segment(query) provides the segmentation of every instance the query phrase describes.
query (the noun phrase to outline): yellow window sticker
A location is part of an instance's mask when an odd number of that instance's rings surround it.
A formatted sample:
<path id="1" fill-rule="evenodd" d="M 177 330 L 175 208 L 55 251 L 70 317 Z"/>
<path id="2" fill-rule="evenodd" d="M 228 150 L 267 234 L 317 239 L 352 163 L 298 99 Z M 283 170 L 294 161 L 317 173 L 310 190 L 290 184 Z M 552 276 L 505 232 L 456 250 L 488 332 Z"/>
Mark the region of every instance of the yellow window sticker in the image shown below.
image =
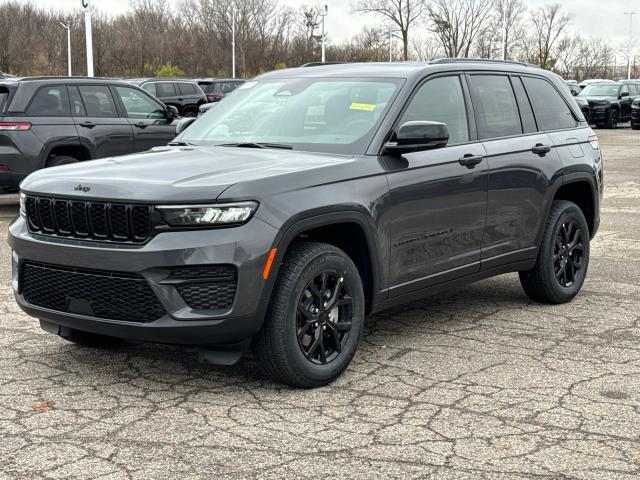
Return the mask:
<path id="1" fill-rule="evenodd" d="M 350 110 L 358 110 L 363 111 L 372 112 L 376 109 L 376 104 L 361 103 L 357 103 L 355 102 L 350 105 Z"/>

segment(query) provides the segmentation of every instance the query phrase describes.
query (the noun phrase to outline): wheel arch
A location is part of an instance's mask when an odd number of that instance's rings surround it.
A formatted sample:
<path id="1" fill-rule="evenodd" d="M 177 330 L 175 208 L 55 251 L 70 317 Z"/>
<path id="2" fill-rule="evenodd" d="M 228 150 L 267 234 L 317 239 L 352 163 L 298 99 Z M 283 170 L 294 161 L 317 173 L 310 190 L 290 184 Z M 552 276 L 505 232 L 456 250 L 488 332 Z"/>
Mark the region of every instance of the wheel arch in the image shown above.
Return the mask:
<path id="1" fill-rule="evenodd" d="M 318 241 L 331 244 L 345 251 L 356 265 L 363 280 L 368 313 L 374 304 L 380 301 L 379 294 L 383 276 L 382 257 L 377 241 L 375 225 L 372 218 L 357 210 L 343 210 L 329 213 L 311 214 L 302 218 L 298 217 L 285 224 L 281 230 L 281 234 L 275 239 L 274 246 L 278 250 L 263 295 L 263 301 L 271 298 L 273 288 L 283 260 L 289 248 L 294 242 L 303 240 Z"/>
<path id="2" fill-rule="evenodd" d="M 49 159 L 53 156 L 71 156 L 77 158 L 81 161 L 92 159 L 92 156 L 89 148 L 80 143 L 56 142 L 46 146 L 41 157 L 41 167 L 44 167 Z"/>

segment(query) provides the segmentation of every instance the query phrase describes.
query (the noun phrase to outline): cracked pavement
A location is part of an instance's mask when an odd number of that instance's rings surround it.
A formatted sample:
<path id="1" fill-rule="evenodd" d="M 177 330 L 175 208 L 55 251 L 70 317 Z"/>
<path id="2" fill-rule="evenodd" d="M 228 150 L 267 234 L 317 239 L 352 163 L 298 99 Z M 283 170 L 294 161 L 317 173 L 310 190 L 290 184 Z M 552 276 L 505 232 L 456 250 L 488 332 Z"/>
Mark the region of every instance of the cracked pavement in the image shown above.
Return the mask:
<path id="1" fill-rule="evenodd" d="M 590 270 L 582 292 L 571 304 L 556 306 L 537 305 L 527 300 L 514 273 L 494 278 L 369 317 L 358 354 L 345 374 L 331 386 L 309 391 L 290 389 L 259 378 L 250 355 L 231 368 L 199 364 L 195 349 L 132 342 L 112 350 L 81 348 L 40 330 L 37 321 L 22 313 L 13 301 L 10 283 L 10 253 L 5 241 L 7 226 L 17 209 L 8 197 L 0 201 L 0 430 L 0 479 L 60 478 L 141 479 L 198 478 L 350 478 L 525 479 L 638 479 L 640 468 L 640 133 L 625 128 L 614 131 L 598 130 L 605 161 L 605 193 L 600 230 L 592 246 Z"/>

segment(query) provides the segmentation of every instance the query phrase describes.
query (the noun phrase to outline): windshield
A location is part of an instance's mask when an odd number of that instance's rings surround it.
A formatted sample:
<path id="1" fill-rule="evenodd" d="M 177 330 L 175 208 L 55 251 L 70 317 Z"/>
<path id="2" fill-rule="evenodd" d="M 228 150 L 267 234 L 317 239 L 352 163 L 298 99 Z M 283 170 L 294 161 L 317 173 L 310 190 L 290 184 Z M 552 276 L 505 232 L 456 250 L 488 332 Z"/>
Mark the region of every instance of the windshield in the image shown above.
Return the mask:
<path id="1" fill-rule="evenodd" d="M 610 96 L 617 97 L 618 93 L 619 86 L 615 84 L 590 84 L 582 90 L 581 95 L 584 96 Z"/>
<path id="2" fill-rule="evenodd" d="M 296 79 L 279 79 L 248 82 L 240 86 L 216 108 L 210 110 L 180 135 L 178 140 L 194 144 L 275 143 L 286 145 L 296 150 L 349 154 L 364 153 L 379 123 L 402 81 L 398 79 L 355 79 L 300 78 Z"/>

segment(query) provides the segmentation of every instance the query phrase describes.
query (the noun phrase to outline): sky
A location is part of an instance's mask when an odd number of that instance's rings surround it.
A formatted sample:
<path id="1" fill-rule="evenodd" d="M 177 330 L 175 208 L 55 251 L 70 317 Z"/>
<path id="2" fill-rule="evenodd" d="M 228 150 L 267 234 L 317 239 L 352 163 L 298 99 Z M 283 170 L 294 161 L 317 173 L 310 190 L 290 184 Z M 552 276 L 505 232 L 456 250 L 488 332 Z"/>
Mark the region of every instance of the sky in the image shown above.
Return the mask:
<path id="1" fill-rule="evenodd" d="M 640 32 L 640 0 L 560 0 L 565 10 L 573 14 L 572 31 L 588 36 L 603 38 L 615 44 L 623 42 L 628 38 L 629 26 L 629 17 L 622 14 L 634 9 L 638 14 L 634 18 L 634 32 Z M 300 6 L 327 3 L 329 10 L 326 20 L 326 30 L 328 34 L 329 41 L 338 42 L 346 39 L 359 32 L 364 25 L 372 25 L 379 24 L 380 20 L 374 15 L 352 14 L 351 9 L 352 0 L 278 0 L 282 3 L 289 5 L 295 8 Z M 101 10 L 117 14 L 127 11 L 130 7 L 131 0 L 92 0 L 93 5 Z M 36 4 L 46 8 L 65 9 L 81 8 L 81 0 L 33 0 Z M 536 8 L 552 0 L 524 0 L 529 9 Z M 181 0 L 168 0 L 172 3 L 178 4 Z M 8 0 L 0 0 L 1 3 Z"/>

